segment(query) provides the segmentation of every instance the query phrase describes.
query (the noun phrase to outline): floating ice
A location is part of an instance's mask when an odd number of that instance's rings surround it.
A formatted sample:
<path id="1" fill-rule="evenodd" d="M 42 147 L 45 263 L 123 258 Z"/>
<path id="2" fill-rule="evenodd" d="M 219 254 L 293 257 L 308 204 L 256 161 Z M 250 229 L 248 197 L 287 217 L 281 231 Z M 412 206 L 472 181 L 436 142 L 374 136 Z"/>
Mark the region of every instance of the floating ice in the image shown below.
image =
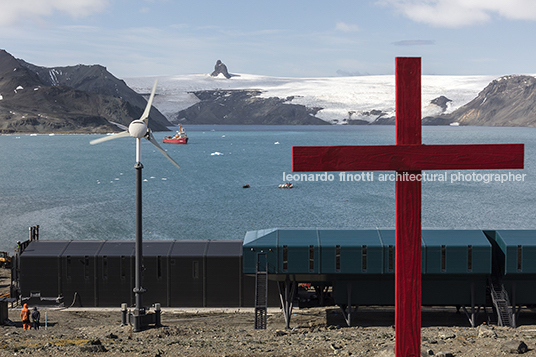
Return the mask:
<path id="1" fill-rule="evenodd" d="M 209 155 L 214 156 L 225 155 L 223 153 L 219 152 L 214 152 Z"/>

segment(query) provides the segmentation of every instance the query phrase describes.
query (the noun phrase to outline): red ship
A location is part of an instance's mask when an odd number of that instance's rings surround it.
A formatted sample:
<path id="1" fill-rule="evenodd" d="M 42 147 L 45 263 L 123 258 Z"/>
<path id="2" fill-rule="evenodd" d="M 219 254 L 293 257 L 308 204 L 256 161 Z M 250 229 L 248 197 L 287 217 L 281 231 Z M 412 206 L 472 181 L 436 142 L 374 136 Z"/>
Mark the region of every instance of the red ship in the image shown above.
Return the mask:
<path id="1" fill-rule="evenodd" d="M 163 143 L 182 144 L 187 144 L 188 140 L 187 134 L 185 132 L 184 127 L 183 129 L 181 125 L 179 125 L 179 129 L 175 135 L 171 136 L 167 136 L 163 139 Z"/>

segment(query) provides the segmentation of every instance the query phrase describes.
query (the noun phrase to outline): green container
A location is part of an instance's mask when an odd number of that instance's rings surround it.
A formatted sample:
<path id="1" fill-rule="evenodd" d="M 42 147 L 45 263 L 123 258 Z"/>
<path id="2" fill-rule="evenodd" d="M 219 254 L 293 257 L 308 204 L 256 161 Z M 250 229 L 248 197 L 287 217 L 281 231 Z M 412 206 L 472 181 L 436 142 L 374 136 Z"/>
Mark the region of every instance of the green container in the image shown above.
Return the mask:
<path id="1" fill-rule="evenodd" d="M 257 264 L 259 260 L 264 265 L 266 261 L 268 265 L 268 272 L 271 274 L 279 273 L 278 268 L 277 241 L 278 243 L 278 229 L 269 229 L 252 231 L 248 231 L 245 236 L 243 246 L 243 274 L 255 274 L 257 271 Z M 259 258 L 259 254 L 261 254 L 261 258 Z"/>
<path id="2" fill-rule="evenodd" d="M 511 274 L 536 274 L 536 230 L 498 230 L 496 231 L 487 232 L 490 237 L 496 242 L 501 251 L 504 255 L 504 275 L 507 276 Z"/>
<path id="3" fill-rule="evenodd" d="M 479 230 L 422 230 L 422 237 L 423 261 L 422 270 L 422 274 L 491 274 L 491 258 L 492 252 L 491 245 L 483 232 Z"/>
<path id="4" fill-rule="evenodd" d="M 320 238 L 321 250 L 321 273 L 326 274 L 378 274 L 383 272 L 383 249 L 379 235 L 377 230 L 319 230 L 318 233 Z"/>

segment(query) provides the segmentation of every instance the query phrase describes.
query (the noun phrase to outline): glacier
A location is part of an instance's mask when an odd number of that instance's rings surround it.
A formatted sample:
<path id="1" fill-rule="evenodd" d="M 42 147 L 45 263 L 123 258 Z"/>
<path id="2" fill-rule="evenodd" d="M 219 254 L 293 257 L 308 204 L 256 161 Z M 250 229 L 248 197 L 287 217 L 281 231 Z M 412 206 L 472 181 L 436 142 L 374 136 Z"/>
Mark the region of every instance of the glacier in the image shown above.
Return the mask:
<path id="1" fill-rule="evenodd" d="M 290 103 L 303 105 L 310 108 L 317 107 L 324 108 L 317 113 L 316 117 L 331 123 L 343 123 L 344 119 L 358 119 L 371 121 L 376 118 L 370 111 L 381 111 L 384 116 L 394 116 L 395 108 L 395 75 L 381 75 L 338 77 L 304 78 L 277 77 L 247 74 L 234 74 L 229 80 L 221 76 L 213 77 L 208 74 L 188 74 L 180 75 L 124 78 L 128 86 L 138 93 L 142 94 L 149 93 L 155 80 L 159 80 L 156 96 L 153 105 L 169 118 L 178 112 L 195 104 L 200 100 L 191 92 L 205 90 L 235 90 L 254 89 L 262 91 L 261 97 L 293 98 Z M 499 77 L 491 75 L 459 76 L 449 75 L 422 75 L 422 117 L 452 112 L 472 100 L 492 81 Z M 429 102 L 440 96 L 444 96 L 451 100 L 446 111 Z"/>

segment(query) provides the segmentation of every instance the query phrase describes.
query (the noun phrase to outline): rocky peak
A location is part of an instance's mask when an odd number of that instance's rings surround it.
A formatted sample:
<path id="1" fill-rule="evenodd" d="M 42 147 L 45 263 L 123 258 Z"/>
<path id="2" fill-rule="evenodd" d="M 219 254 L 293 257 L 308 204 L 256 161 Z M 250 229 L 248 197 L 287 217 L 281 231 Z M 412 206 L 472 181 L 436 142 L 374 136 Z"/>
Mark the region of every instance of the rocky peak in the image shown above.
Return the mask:
<path id="1" fill-rule="evenodd" d="M 211 74 L 211 76 L 215 77 L 221 74 L 226 78 L 230 80 L 231 76 L 228 72 L 227 67 L 221 60 L 217 60 L 214 70 Z"/>

